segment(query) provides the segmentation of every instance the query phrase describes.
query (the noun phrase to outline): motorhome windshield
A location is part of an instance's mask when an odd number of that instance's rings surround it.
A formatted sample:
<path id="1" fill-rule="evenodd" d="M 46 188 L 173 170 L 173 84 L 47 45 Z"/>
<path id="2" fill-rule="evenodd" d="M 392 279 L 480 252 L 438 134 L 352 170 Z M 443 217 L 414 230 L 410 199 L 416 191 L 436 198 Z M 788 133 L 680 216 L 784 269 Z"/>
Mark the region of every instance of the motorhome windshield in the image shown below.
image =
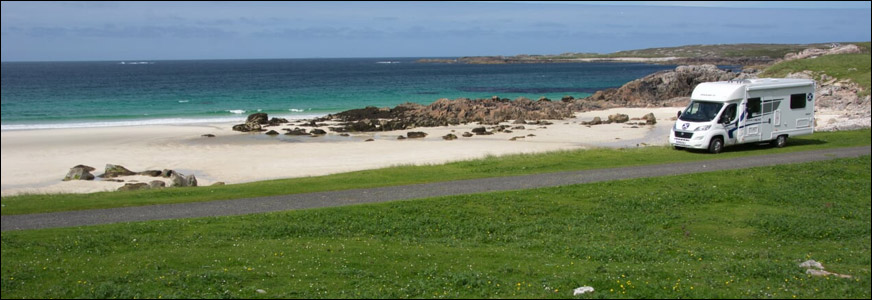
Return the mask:
<path id="1" fill-rule="evenodd" d="M 690 104 L 680 116 L 679 119 L 683 121 L 696 122 L 707 122 L 713 120 L 719 113 L 724 103 L 697 101 L 693 100 Z"/>

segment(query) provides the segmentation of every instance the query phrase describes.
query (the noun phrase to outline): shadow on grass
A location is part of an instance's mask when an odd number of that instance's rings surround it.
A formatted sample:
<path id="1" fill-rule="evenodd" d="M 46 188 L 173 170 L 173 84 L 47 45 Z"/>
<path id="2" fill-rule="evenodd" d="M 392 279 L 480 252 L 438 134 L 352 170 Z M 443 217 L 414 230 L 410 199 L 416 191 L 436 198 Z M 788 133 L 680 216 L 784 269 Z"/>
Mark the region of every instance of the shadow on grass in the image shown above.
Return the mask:
<path id="1" fill-rule="evenodd" d="M 794 145 L 798 146 L 811 145 L 821 145 L 826 144 L 829 142 L 823 140 L 817 139 L 788 139 L 787 144 L 786 146 L 790 146 Z"/>
<path id="2" fill-rule="evenodd" d="M 749 143 L 725 147 L 722 152 L 724 153 L 760 151 L 777 148 L 770 142 L 761 142 L 759 143 Z M 802 146 L 823 145 L 828 143 L 827 141 L 816 139 L 788 139 L 785 148 L 791 147 Z M 690 152 L 695 153 L 701 153 L 705 154 L 710 153 L 705 149 L 686 149 Z"/>

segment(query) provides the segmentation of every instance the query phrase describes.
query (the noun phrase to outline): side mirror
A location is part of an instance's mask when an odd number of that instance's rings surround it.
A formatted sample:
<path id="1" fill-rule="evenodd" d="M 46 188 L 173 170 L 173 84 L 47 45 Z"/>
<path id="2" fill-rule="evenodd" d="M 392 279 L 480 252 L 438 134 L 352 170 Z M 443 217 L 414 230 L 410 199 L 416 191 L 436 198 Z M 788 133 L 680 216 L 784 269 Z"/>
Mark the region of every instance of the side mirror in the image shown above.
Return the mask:
<path id="1" fill-rule="evenodd" d="M 680 117 L 682 113 L 683 112 L 679 110 L 677 113 L 677 117 Z"/>

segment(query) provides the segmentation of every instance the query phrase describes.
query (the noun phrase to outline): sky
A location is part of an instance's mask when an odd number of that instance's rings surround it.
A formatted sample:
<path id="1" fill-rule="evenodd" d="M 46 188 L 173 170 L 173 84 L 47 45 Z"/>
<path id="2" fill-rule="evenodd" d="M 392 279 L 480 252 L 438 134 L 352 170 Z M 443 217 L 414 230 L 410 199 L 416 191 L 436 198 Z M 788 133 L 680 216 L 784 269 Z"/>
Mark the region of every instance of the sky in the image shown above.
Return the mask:
<path id="1" fill-rule="evenodd" d="M 2 1 L 0 11 L 1 61 L 53 61 L 289 58 L 390 57 L 442 57 L 565 53 L 569 52 L 606 53 L 627 50 L 701 44 L 764 43 L 795 44 L 870 41 L 870 2 L 832 1 L 771 2 L 767 1 L 660 1 L 484 2 L 113 2 L 28 2 Z"/>

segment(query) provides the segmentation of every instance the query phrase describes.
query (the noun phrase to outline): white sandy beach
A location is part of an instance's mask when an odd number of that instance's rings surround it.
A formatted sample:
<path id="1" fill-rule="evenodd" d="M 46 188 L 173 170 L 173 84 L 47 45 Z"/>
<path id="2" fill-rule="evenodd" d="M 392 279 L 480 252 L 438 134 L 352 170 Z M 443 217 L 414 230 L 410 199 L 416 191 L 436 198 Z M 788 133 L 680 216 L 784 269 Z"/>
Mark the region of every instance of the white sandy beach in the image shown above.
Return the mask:
<path id="1" fill-rule="evenodd" d="M 187 175 L 194 174 L 202 187 L 220 181 L 230 184 L 272 179 L 320 175 L 408 164 L 433 164 L 515 153 L 529 153 L 592 147 L 634 147 L 666 144 L 673 117 L 680 107 L 666 108 L 626 108 L 580 113 L 574 119 L 552 120 L 553 124 L 543 128 L 539 125 L 525 125 L 526 129 L 486 136 L 461 137 L 462 133 L 481 126 L 473 124 L 445 127 L 417 128 L 412 130 L 372 133 L 357 133 L 345 138 L 333 132 L 321 137 L 279 135 L 274 137 L 258 133 L 241 133 L 230 130 L 233 124 L 175 125 L 2 131 L 2 196 L 24 193 L 83 193 L 114 190 L 125 183 L 104 181 L 61 181 L 69 168 L 82 163 L 96 168 L 94 175 L 102 174 L 105 164 L 121 165 L 133 171 L 172 169 Z M 637 119 L 652 111 L 658 119 L 657 125 L 634 128 L 626 124 L 607 124 L 587 127 L 579 123 L 598 116 L 605 120 L 610 114 L 621 113 Z M 397 136 L 406 135 L 406 131 L 422 131 L 428 133 L 427 138 L 397 140 Z M 159 178 L 133 176 L 120 178 L 128 182 L 148 182 Z M 449 133 L 457 134 L 458 140 L 446 141 L 441 137 Z M 291 128 L 297 126 L 285 124 L 267 129 Z M 215 134 L 213 138 L 200 137 L 204 134 Z M 525 136 L 515 141 L 508 140 L 517 136 Z M 364 142 L 371 137 L 374 141 Z"/>

